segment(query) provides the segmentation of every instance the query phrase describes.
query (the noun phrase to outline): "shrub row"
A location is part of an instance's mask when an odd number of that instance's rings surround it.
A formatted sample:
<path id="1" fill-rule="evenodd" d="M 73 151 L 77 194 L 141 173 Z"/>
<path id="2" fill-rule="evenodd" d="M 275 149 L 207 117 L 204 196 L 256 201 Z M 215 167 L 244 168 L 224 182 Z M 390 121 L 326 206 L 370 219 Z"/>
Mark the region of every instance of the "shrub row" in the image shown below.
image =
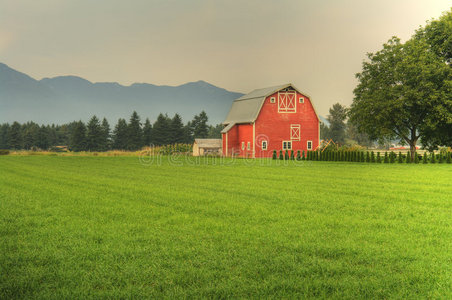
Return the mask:
<path id="1" fill-rule="evenodd" d="M 369 151 L 348 151 L 344 150 L 334 151 L 329 150 L 324 152 L 318 151 L 306 151 L 308 152 L 298 150 L 295 156 L 294 150 L 279 151 L 279 156 L 276 150 L 274 149 L 272 159 L 289 160 L 299 160 L 322 161 L 341 161 L 356 162 L 379 163 L 425 163 L 452 163 L 452 153 L 450 152 L 443 154 L 436 154 L 432 153 L 429 155 L 426 151 L 423 156 L 417 153 L 416 152 L 413 161 L 409 153 L 405 155 L 400 152 L 397 154 L 394 152 L 385 152 L 383 156 L 379 152 Z"/>
<path id="2" fill-rule="evenodd" d="M 0 149 L 0 155 L 7 155 L 11 152 L 8 150 L 4 149 Z"/>

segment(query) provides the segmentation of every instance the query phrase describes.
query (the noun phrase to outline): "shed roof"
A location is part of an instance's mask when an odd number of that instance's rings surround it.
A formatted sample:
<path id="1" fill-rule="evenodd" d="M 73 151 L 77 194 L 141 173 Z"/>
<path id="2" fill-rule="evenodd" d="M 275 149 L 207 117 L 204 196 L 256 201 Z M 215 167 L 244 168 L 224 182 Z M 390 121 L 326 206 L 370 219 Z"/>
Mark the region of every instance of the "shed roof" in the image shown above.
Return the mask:
<path id="1" fill-rule="evenodd" d="M 222 146 L 222 140 L 220 139 L 195 139 L 195 143 L 201 148 L 221 148 Z"/>

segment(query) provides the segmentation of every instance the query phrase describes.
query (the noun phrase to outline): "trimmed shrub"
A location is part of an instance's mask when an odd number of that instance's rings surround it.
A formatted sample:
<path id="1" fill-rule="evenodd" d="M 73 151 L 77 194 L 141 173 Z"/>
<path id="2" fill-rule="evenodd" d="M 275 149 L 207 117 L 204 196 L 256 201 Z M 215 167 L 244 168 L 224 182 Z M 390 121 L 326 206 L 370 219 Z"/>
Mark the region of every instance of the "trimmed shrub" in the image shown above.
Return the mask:
<path id="1" fill-rule="evenodd" d="M 291 150 L 290 157 L 291 160 L 295 160 L 294 150 Z"/>
<path id="2" fill-rule="evenodd" d="M 0 155 L 9 155 L 10 153 L 10 151 L 6 149 L 0 149 Z"/>
<path id="3" fill-rule="evenodd" d="M 370 155 L 369 151 L 366 151 L 366 162 L 369 163 L 370 161 Z"/>
<path id="4" fill-rule="evenodd" d="M 395 156 L 396 156 L 394 152 L 392 151 L 391 150 L 389 157 L 390 164 L 391 163 L 395 163 Z"/>
<path id="5" fill-rule="evenodd" d="M 452 156 L 451 158 L 452 154 L 449 152 L 448 151 L 446 161 L 448 164 L 452 163 Z"/>
<path id="6" fill-rule="evenodd" d="M 272 159 L 275 160 L 277 159 L 277 152 L 278 151 L 274 150 L 273 151 Z"/>
<path id="7" fill-rule="evenodd" d="M 406 155 L 405 162 L 407 163 L 411 163 L 411 158 L 410 153 L 407 153 Z"/>
<path id="8" fill-rule="evenodd" d="M 289 160 L 289 154 L 288 150 L 285 150 L 284 157 L 285 160 Z"/>
<path id="9" fill-rule="evenodd" d="M 299 162 L 301 159 L 301 153 L 299 149 L 297 152 L 296 160 L 297 159 Z"/>
<path id="10" fill-rule="evenodd" d="M 423 164 L 427 164 L 428 162 L 428 157 L 427 152 L 424 152 L 424 154 L 422 160 Z"/>
<path id="11" fill-rule="evenodd" d="M 380 152 L 377 152 L 377 161 L 375 162 L 379 163 L 383 162 L 381 160 Z"/>
<path id="12" fill-rule="evenodd" d="M 431 163 L 436 163 L 436 160 L 434 152 L 432 152 L 431 155 Z"/>
<path id="13" fill-rule="evenodd" d="M 389 163 L 389 159 L 388 154 L 389 153 L 385 152 L 384 159 L 384 163 Z"/>
<path id="14" fill-rule="evenodd" d="M 443 163 L 443 157 L 442 153 L 439 153 L 439 156 L 438 163 Z"/>
<path id="15" fill-rule="evenodd" d="M 401 152 L 399 150 L 398 159 L 398 163 L 403 163 L 403 157 Z"/>
<path id="16" fill-rule="evenodd" d="M 375 155 L 373 151 L 371 151 L 371 156 L 370 161 L 371 163 L 375 163 Z"/>
<path id="17" fill-rule="evenodd" d="M 281 160 L 285 159 L 284 158 L 282 150 L 280 150 L 279 155 L 279 159 Z"/>
<path id="18" fill-rule="evenodd" d="M 419 157 L 417 153 L 418 152 L 415 152 L 414 163 L 417 164 L 419 163 Z"/>
<path id="19" fill-rule="evenodd" d="M 305 155 L 305 151 L 303 149 L 302 154 L 302 160 L 305 160 L 306 159 Z"/>

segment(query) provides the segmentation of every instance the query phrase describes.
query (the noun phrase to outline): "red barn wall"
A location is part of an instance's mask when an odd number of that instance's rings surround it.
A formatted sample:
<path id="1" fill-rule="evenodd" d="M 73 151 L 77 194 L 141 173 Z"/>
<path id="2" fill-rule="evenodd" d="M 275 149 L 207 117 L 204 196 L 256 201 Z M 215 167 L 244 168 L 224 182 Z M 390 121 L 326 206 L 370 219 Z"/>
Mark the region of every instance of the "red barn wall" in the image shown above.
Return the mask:
<path id="1" fill-rule="evenodd" d="M 301 93 L 297 92 L 296 101 L 296 113 L 278 113 L 278 92 L 266 98 L 257 119 L 255 123 L 256 149 L 255 157 L 271 157 L 273 150 L 282 150 L 282 141 L 291 141 L 291 124 L 300 124 L 300 141 L 292 141 L 292 148 L 296 154 L 297 150 L 307 150 L 307 141 L 311 140 L 313 144 L 311 149 L 315 149 L 319 144 L 319 121 L 309 98 Z M 260 142 L 264 139 L 268 139 L 268 150 L 262 150 Z M 270 103 L 271 96 L 276 98 L 275 103 Z M 304 96 L 304 103 L 299 103 L 298 99 Z"/>
<path id="2" fill-rule="evenodd" d="M 239 151 L 239 156 L 242 157 L 253 157 L 253 125 L 251 124 L 239 124 L 238 127 L 238 138 L 237 142 L 238 142 L 237 146 L 240 152 Z M 245 149 L 242 150 L 242 142 L 246 143 L 245 144 Z M 250 144 L 250 150 L 247 149 L 247 146 L 249 142 Z"/>

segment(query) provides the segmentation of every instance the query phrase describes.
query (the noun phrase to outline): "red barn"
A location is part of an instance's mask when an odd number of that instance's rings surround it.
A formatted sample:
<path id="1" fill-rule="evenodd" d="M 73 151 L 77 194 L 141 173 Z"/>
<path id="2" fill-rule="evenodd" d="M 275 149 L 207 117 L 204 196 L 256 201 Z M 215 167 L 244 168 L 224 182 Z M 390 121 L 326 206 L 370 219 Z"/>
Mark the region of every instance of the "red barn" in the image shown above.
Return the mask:
<path id="1" fill-rule="evenodd" d="M 291 84 L 286 84 L 280 86 L 258 89 L 235 100 L 224 122 L 225 127 L 222 131 L 223 155 L 230 156 L 235 155 L 241 157 L 271 157 L 274 150 L 289 150 L 306 150 L 314 150 L 319 146 L 319 119 L 309 96 L 302 93 Z"/>

